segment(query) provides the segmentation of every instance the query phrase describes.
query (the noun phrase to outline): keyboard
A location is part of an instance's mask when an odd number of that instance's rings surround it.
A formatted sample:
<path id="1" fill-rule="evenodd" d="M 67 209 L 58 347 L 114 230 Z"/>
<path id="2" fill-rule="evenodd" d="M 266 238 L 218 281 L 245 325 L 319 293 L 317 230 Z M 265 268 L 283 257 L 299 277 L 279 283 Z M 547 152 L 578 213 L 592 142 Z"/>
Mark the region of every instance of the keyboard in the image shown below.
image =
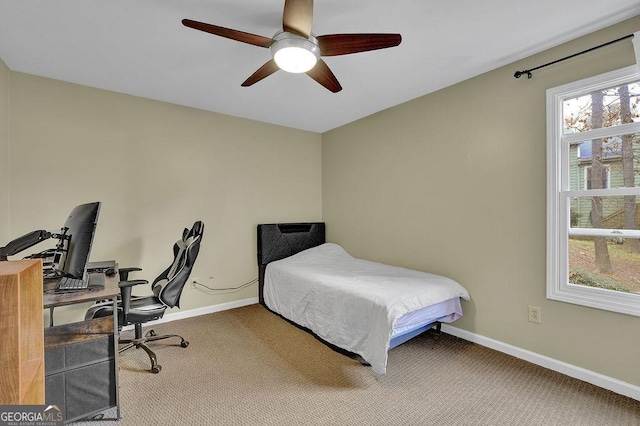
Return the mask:
<path id="1" fill-rule="evenodd" d="M 56 292 L 75 291 L 84 290 L 88 288 L 88 282 L 81 279 L 74 278 L 68 277 L 62 277 L 56 287 Z"/>

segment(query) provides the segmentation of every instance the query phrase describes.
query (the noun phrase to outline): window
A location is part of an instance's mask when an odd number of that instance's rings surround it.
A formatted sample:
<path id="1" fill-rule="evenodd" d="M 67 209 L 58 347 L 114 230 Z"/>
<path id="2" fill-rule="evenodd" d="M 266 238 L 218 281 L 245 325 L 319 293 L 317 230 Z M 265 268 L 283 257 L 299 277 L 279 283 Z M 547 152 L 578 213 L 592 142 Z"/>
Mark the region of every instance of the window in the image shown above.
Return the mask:
<path id="1" fill-rule="evenodd" d="M 591 178 L 592 180 L 592 172 L 591 174 L 592 166 L 588 166 L 584 168 L 585 174 L 585 189 L 596 189 L 596 186 L 592 185 Z M 609 167 L 605 167 L 603 171 L 603 177 L 602 175 L 601 186 L 598 188 L 609 188 L 610 183 L 609 178 Z"/>
<path id="2" fill-rule="evenodd" d="M 547 298 L 633 315 L 640 316 L 640 194 L 640 73 L 636 65 L 598 76 L 549 89 L 547 95 Z"/>

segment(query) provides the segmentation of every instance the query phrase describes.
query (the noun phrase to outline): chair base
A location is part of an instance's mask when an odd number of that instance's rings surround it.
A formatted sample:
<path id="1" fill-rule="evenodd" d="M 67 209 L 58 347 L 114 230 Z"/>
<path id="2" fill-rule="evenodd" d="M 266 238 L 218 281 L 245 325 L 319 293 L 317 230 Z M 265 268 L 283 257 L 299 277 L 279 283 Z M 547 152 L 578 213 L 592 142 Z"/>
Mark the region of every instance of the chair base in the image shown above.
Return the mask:
<path id="1" fill-rule="evenodd" d="M 135 339 L 119 339 L 118 343 L 125 346 L 119 348 L 119 354 L 131 348 L 135 347 L 136 349 L 141 348 L 148 354 L 151 362 L 151 367 L 150 371 L 153 373 L 159 373 L 162 367 L 158 363 L 156 354 L 146 345 L 146 343 L 169 338 L 176 337 L 181 339 L 180 346 L 184 348 L 188 347 L 189 342 L 179 335 L 157 335 L 154 330 L 150 330 L 142 337 L 142 325 L 138 323 L 139 324 L 135 324 Z"/>

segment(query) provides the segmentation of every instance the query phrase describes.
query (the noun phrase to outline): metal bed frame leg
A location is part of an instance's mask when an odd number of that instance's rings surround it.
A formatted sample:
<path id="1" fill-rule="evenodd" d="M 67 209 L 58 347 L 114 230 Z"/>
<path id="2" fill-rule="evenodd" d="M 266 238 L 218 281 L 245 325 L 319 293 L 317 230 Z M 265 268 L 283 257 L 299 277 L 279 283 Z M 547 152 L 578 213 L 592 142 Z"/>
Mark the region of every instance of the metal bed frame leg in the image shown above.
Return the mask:
<path id="1" fill-rule="evenodd" d="M 437 322 L 433 325 L 435 326 L 431 328 L 431 331 L 436 339 L 439 339 L 442 333 L 441 330 L 441 322 Z"/>

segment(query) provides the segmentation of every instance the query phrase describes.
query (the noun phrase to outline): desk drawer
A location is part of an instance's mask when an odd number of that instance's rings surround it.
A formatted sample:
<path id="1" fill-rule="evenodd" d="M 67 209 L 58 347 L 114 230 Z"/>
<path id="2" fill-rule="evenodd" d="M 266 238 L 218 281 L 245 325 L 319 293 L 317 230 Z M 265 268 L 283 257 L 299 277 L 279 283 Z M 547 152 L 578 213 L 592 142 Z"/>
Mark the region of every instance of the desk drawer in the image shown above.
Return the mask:
<path id="1" fill-rule="evenodd" d="M 55 404 L 64 408 L 66 422 L 77 420 L 104 410 L 116 405 L 116 382 L 115 360 L 111 359 L 82 367 L 60 372 L 46 376 L 46 399 L 48 404 Z"/>
<path id="2" fill-rule="evenodd" d="M 91 364 L 109 359 L 114 357 L 114 335 L 109 335 L 95 339 L 52 348 L 45 351 L 45 370 L 47 376 L 58 372 Z"/>

